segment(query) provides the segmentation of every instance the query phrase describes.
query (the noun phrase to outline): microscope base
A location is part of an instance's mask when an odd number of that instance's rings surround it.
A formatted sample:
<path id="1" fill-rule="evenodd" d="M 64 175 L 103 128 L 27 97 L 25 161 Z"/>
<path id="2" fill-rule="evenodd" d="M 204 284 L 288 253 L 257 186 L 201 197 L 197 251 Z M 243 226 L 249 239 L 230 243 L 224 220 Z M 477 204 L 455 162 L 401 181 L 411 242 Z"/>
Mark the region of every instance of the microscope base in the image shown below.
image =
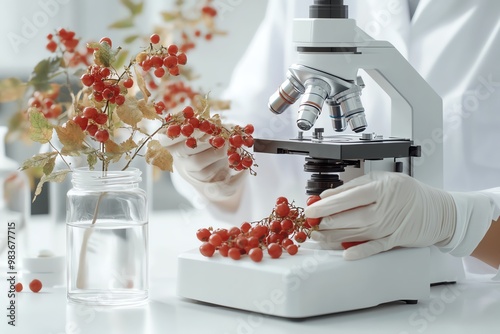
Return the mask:
<path id="1" fill-rule="evenodd" d="M 302 247 L 296 256 L 285 255 L 278 259 L 265 258 L 259 263 L 254 263 L 247 256 L 238 261 L 222 257 L 217 253 L 211 258 L 203 257 L 197 249 L 180 255 L 178 261 L 178 272 L 177 291 L 179 296 L 212 304 L 254 312 L 289 318 L 301 318 L 373 307 L 387 302 L 402 301 L 412 304 L 430 297 L 430 287 L 431 279 L 430 266 L 431 248 L 400 249 L 394 250 L 356 261 L 345 261 L 342 257 L 342 251 L 319 250 Z M 458 277 L 455 272 L 450 272 L 448 277 L 440 276 L 447 282 L 455 281 Z"/>

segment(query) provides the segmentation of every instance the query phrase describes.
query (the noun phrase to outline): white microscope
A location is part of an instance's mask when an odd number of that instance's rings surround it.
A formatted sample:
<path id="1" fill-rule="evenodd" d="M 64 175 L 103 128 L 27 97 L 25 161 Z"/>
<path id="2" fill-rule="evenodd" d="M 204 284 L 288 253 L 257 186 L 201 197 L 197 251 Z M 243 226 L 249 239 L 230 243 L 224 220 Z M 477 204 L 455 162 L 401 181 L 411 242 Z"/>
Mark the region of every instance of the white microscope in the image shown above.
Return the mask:
<path id="1" fill-rule="evenodd" d="M 316 0 L 310 7 L 309 19 L 294 19 L 293 37 L 298 53 L 297 62 L 290 66 L 286 80 L 269 100 L 269 107 L 272 112 L 279 114 L 300 99 L 297 122 L 300 131 L 311 130 L 326 103 L 335 131 L 342 132 L 349 126 L 355 135 L 326 135 L 323 129 L 314 129 L 313 136 L 307 137 L 300 132 L 297 138 L 280 140 L 259 138 L 255 140 L 255 152 L 278 154 L 300 154 L 306 156 L 305 171 L 313 173 L 306 187 L 306 193 L 314 194 L 342 184 L 345 174 L 348 178 L 375 170 L 403 172 L 433 187 L 442 187 L 443 177 L 442 124 L 442 100 L 397 50 L 388 42 L 375 40 L 356 26 L 355 20 L 347 18 L 347 9 L 342 0 Z M 300 318 L 366 308 L 389 302 L 404 301 L 410 304 L 429 297 L 431 285 L 459 281 L 464 275 L 461 260 L 442 253 L 434 247 L 391 250 L 362 260 L 354 261 L 343 260 L 341 251 L 315 249 L 313 243 L 310 248 L 303 246 L 297 255 L 259 263 L 223 258 L 203 258 L 197 250 L 179 256 L 178 292 L 180 296 L 209 303 L 282 317 Z M 363 132 L 368 127 L 360 97 L 364 85 L 357 73 L 362 68 L 391 98 L 391 133 L 387 137 Z"/>

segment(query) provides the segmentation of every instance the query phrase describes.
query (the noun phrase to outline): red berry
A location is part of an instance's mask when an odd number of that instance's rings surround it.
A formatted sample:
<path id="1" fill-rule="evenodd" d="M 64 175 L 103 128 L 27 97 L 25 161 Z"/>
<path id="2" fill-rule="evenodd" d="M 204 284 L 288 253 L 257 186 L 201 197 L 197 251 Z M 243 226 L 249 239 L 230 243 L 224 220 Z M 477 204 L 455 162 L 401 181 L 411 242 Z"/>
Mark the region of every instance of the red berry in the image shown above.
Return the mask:
<path id="1" fill-rule="evenodd" d="M 172 139 L 176 138 L 180 135 L 181 131 L 181 129 L 180 125 L 176 124 L 172 124 L 168 126 L 167 131 L 167 136 Z"/>
<path id="2" fill-rule="evenodd" d="M 229 141 L 230 145 L 236 148 L 240 148 L 243 144 L 243 139 L 241 135 L 237 134 L 236 135 L 232 135 L 229 139 Z"/>
<path id="3" fill-rule="evenodd" d="M 208 241 L 209 237 L 211 236 L 211 232 L 207 229 L 206 228 L 202 228 L 197 230 L 196 235 L 198 239 L 199 240 L 204 242 Z"/>
<path id="4" fill-rule="evenodd" d="M 125 96 L 120 94 L 115 97 L 115 103 L 118 105 L 122 105 L 124 104 L 126 99 Z"/>
<path id="5" fill-rule="evenodd" d="M 356 246 L 368 242 L 366 241 L 352 241 L 350 242 L 342 242 L 341 245 L 344 249 L 348 249 L 348 248 Z"/>
<path id="6" fill-rule="evenodd" d="M 203 256 L 210 257 L 212 257 L 216 249 L 216 247 L 208 242 L 204 242 L 199 248 L 200 252 Z"/>
<path id="7" fill-rule="evenodd" d="M 241 159 L 241 158 L 240 154 L 235 152 L 228 156 L 228 161 L 231 166 L 236 166 L 240 163 Z"/>
<path id="8" fill-rule="evenodd" d="M 221 246 L 222 242 L 222 237 L 218 234 L 213 234 L 209 236 L 208 242 L 216 247 L 217 247 Z"/>
<path id="9" fill-rule="evenodd" d="M 172 55 L 176 55 L 178 51 L 178 46 L 174 44 L 170 45 L 169 45 L 167 49 L 168 54 Z"/>
<path id="10" fill-rule="evenodd" d="M 288 205 L 288 199 L 285 197 L 282 196 L 278 197 L 276 201 L 276 205 L 283 203 L 286 203 L 284 204 Z"/>
<path id="11" fill-rule="evenodd" d="M 108 47 L 112 47 L 112 43 L 111 39 L 107 37 L 102 37 L 104 38 L 101 38 L 99 42 L 100 44 L 105 43 L 106 43 L 110 46 Z"/>
<path id="12" fill-rule="evenodd" d="M 211 145 L 215 148 L 219 148 L 223 147 L 225 143 L 225 139 L 219 136 L 213 136 L 215 137 L 211 137 L 211 142 L 210 140 Z"/>
<path id="13" fill-rule="evenodd" d="M 165 74 L 166 72 L 164 68 L 163 67 L 159 67 L 154 71 L 154 75 L 158 78 L 162 78 Z"/>
<path id="14" fill-rule="evenodd" d="M 255 247 L 257 248 L 254 248 L 250 249 L 249 253 L 248 253 L 251 260 L 255 262 L 259 262 L 262 260 L 263 256 L 263 252 L 261 248 Z"/>
<path id="15" fill-rule="evenodd" d="M 133 79 L 129 77 L 129 78 L 126 79 L 123 83 L 124 87 L 128 89 L 132 87 L 134 83 Z"/>
<path id="16" fill-rule="evenodd" d="M 290 232 L 294 228 L 294 224 L 293 224 L 292 220 L 288 219 L 283 219 L 281 222 L 281 230 L 286 232 Z"/>
<path id="17" fill-rule="evenodd" d="M 192 148 L 196 148 L 197 146 L 197 140 L 195 138 L 191 137 L 190 137 L 186 139 L 185 143 L 187 147 Z"/>
<path id="18" fill-rule="evenodd" d="M 23 290 L 23 286 L 22 283 L 19 282 L 15 284 L 15 291 L 17 292 L 21 292 Z"/>
<path id="19" fill-rule="evenodd" d="M 254 130 L 254 126 L 252 124 L 248 124 L 244 127 L 243 131 L 247 134 L 249 135 L 253 134 Z"/>
<path id="20" fill-rule="evenodd" d="M 160 37 L 159 35 L 155 33 L 150 36 L 150 42 L 153 44 L 158 44 L 160 41 Z"/>
<path id="21" fill-rule="evenodd" d="M 308 197 L 306 201 L 306 205 L 308 206 L 322 199 L 321 198 L 319 195 L 312 195 Z"/>
<path id="22" fill-rule="evenodd" d="M 290 208 L 287 203 L 281 203 L 276 206 L 275 211 L 277 216 L 282 218 L 287 217 L 290 212 Z"/>
<path id="23" fill-rule="evenodd" d="M 73 119 L 74 122 L 79 125 L 83 132 L 87 128 L 88 122 L 88 118 L 78 115 L 79 116 L 75 116 Z"/>
<path id="24" fill-rule="evenodd" d="M 109 132 L 105 129 L 101 129 L 103 130 L 98 130 L 94 135 L 96 140 L 102 143 L 106 142 L 109 138 Z"/>
<path id="25" fill-rule="evenodd" d="M 85 107 L 83 111 L 83 116 L 89 119 L 95 119 L 95 117 L 99 114 L 98 110 L 94 107 Z"/>
<path id="26" fill-rule="evenodd" d="M 307 236 L 305 232 L 303 231 L 298 232 L 295 236 L 295 238 L 294 238 L 296 242 L 301 243 L 305 242 L 307 238 Z"/>
<path id="27" fill-rule="evenodd" d="M 186 106 L 183 110 L 183 114 L 186 119 L 188 119 L 194 117 L 194 109 L 190 106 Z"/>
<path id="28" fill-rule="evenodd" d="M 186 123 L 181 126 L 181 133 L 186 137 L 190 137 L 193 133 L 194 132 L 194 128 L 190 123 Z"/>
<path id="29" fill-rule="evenodd" d="M 170 69 L 171 68 L 172 68 L 178 64 L 178 58 L 175 56 L 168 56 L 164 58 L 163 63 L 164 66 Z"/>
<path id="30" fill-rule="evenodd" d="M 219 251 L 220 255 L 224 257 L 228 257 L 229 246 L 227 244 L 223 244 L 219 249 Z"/>
<path id="31" fill-rule="evenodd" d="M 29 284 L 29 286 L 30 290 L 36 293 L 37 293 L 42 289 L 42 285 L 41 281 L 37 279 L 33 279 Z"/>
<path id="32" fill-rule="evenodd" d="M 279 244 L 275 243 L 274 243 L 269 244 L 267 248 L 269 256 L 274 259 L 279 258 L 282 254 L 282 248 Z"/>
<path id="33" fill-rule="evenodd" d="M 89 124 L 86 129 L 90 136 L 94 136 L 98 129 L 98 126 L 95 124 Z"/>
<path id="34" fill-rule="evenodd" d="M 51 52 L 55 52 L 57 49 L 57 43 L 54 41 L 52 40 L 47 43 L 46 48 Z"/>
<path id="35" fill-rule="evenodd" d="M 241 254 L 240 249 L 236 248 L 237 247 L 233 247 L 228 250 L 228 255 L 231 259 L 235 260 L 239 260 L 241 258 Z"/>
<path id="36" fill-rule="evenodd" d="M 177 66 L 173 66 L 175 67 L 169 68 L 169 73 L 173 76 L 178 76 L 180 73 L 179 67 Z"/>
<path id="37" fill-rule="evenodd" d="M 294 244 L 291 244 L 286 247 L 286 250 L 288 254 L 293 256 L 293 255 L 297 254 L 298 250 L 298 246 Z"/>
<path id="38" fill-rule="evenodd" d="M 91 75 L 87 73 L 86 73 L 81 76 L 81 78 L 82 84 L 88 87 L 92 86 L 92 85 L 94 82 L 94 76 Z"/>
<path id="39" fill-rule="evenodd" d="M 314 227 L 319 225 L 321 221 L 321 218 L 306 218 L 306 221 L 309 226 L 310 227 Z"/>
<path id="40" fill-rule="evenodd" d="M 177 56 L 177 61 L 179 65 L 185 65 L 187 62 L 187 57 L 185 53 L 182 53 Z"/>
<path id="41" fill-rule="evenodd" d="M 241 224 L 240 229 L 243 233 L 247 233 L 251 228 L 251 224 L 249 222 L 245 222 Z"/>
<path id="42" fill-rule="evenodd" d="M 94 118 L 94 120 L 97 124 L 102 125 L 106 123 L 108 119 L 108 116 L 104 113 L 98 113 Z"/>

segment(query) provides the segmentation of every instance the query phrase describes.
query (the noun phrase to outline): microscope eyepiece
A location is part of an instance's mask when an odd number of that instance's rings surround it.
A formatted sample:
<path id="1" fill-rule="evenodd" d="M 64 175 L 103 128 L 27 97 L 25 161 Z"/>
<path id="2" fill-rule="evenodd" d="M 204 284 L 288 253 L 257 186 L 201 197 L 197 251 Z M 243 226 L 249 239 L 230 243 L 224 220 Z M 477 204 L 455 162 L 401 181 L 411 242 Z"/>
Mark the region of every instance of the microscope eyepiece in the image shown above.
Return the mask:
<path id="1" fill-rule="evenodd" d="M 324 18 L 337 19 L 348 18 L 348 6 L 344 5 L 343 0 L 315 0 L 313 5 L 310 6 L 309 11 L 309 18 Z"/>

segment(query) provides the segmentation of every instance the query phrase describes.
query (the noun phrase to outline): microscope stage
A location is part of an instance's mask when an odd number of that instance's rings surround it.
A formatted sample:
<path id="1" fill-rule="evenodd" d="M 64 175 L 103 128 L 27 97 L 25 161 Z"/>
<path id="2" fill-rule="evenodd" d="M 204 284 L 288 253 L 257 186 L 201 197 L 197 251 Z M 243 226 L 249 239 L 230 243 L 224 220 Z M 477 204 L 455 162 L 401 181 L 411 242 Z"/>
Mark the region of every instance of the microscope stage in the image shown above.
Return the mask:
<path id="1" fill-rule="evenodd" d="M 312 138 L 292 139 L 271 139 L 255 138 L 254 147 L 254 152 L 270 153 L 277 154 L 295 154 L 306 155 L 315 158 L 321 158 L 339 160 L 378 159 L 391 158 L 400 158 L 412 156 L 412 141 L 407 139 L 393 138 L 362 140 L 360 135 L 337 135 L 335 136 L 325 136 L 321 140 Z"/>
<path id="2" fill-rule="evenodd" d="M 197 249 L 180 255 L 178 261 L 178 272 L 177 291 L 179 296 L 190 299 L 237 309 L 290 318 L 301 318 L 372 307 L 388 302 L 399 301 L 414 303 L 421 299 L 430 298 L 430 248 L 400 249 L 390 251 L 357 261 L 347 261 L 342 258 L 342 251 L 311 249 L 302 247 L 295 256 L 284 255 L 278 259 L 271 259 L 266 255 L 260 263 L 252 262 L 247 256 L 237 261 L 220 256 L 217 251 L 212 258 L 203 257 Z"/>

